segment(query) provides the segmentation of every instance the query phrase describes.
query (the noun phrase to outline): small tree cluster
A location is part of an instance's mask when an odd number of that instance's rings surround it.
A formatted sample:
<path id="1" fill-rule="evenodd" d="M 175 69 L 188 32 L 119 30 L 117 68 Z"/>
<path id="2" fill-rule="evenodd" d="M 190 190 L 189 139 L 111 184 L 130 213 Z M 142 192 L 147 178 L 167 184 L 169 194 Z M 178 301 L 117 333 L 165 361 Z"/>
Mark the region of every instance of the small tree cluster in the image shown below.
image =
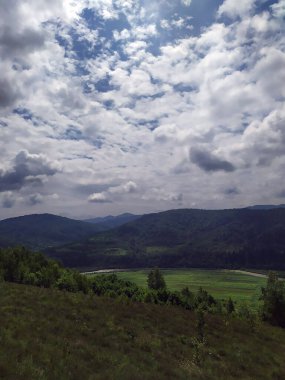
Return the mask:
<path id="1" fill-rule="evenodd" d="M 184 288 L 181 292 L 176 291 L 172 292 L 168 290 L 163 276 L 158 268 L 151 270 L 148 276 L 148 289 L 144 289 L 129 281 L 125 281 L 118 278 L 116 274 L 104 275 L 100 275 L 90 278 L 74 270 L 64 268 L 57 262 L 47 258 L 43 255 L 39 253 L 33 253 L 22 247 L 0 250 L 0 279 L 7 281 L 49 288 L 51 287 L 70 292 L 80 292 L 87 293 L 91 292 L 99 296 L 105 296 L 120 299 L 142 302 L 180 306 L 188 310 L 194 310 L 199 308 L 204 310 L 210 310 L 217 302 L 206 291 L 200 288 L 197 294 L 192 293 L 188 288 Z"/>
<path id="2" fill-rule="evenodd" d="M 284 282 L 278 280 L 277 274 L 274 272 L 270 272 L 268 278 L 266 287 L 262 289 L 262 294 L 261 298 L 263 301 L 261 312 L 262 319 L 274 325 L 285 327 L 285 295 Z"/>

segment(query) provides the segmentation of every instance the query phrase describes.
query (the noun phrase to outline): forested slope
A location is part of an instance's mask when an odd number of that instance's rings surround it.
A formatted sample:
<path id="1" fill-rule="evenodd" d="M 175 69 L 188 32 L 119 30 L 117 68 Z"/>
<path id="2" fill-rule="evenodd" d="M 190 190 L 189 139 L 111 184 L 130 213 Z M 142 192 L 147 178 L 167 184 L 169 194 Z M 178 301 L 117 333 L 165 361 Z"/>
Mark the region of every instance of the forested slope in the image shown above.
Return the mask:
<path id="1" fill-rule="evenodd" d="M 189 209 L 173 210 L 154 214 L 144 215 L 139 219 L 109 231 L 97 234 L 83 242 L 63 246 L 47 252 L 52 256 L 62 260 L 65 265 L 75 266 L 114 267 L 158 266 L 169 267 L 187 266 L 210 267 L 248 267 L 285 269 L 285 208 L 280 208 L 265 210 L 240 209 L 224 210 L 193 210 Z"/>

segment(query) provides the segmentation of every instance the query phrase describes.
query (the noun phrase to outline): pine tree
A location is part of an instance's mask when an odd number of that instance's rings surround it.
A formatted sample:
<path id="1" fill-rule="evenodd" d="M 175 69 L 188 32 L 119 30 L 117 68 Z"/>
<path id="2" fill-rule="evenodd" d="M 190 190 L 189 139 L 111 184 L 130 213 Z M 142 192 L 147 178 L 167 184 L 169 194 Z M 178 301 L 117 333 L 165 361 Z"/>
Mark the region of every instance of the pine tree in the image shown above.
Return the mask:
<path id="1" fill-rule="evenodd" d="M 234 304 L 231 298 L 229 298 L 226 305 L 227 314 L 229 314 L 229 315 L 233 313 L 235 310 Z"/>
<path id="2" fill-rule="evenodd" d="M 158 268 L 154 268 L 156 269 L 151 270 L 148 276 L 148 281 L 147 279 L 148 287 L 149 289 L 158 290 L 167 288 L 166 287 L 166 286 L 164 278 L 162 274 Z"/>

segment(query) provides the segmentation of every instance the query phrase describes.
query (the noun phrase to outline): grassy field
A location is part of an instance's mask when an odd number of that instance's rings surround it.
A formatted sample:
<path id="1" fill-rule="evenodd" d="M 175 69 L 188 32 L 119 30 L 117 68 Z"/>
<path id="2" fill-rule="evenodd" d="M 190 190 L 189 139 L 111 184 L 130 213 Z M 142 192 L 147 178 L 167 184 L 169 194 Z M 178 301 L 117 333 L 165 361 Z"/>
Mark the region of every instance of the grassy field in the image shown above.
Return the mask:
<path id="1" fill-rule="evenodd" d="M 0 380 L 78 380 L 169 380 L 233 380 L 237 379 L 248 380 L 258 379 L 262 380 L 285 379 L 285 369 L 284 355 L 285 347 L 285 330 L 259 323 L 254 330 L 243 320 L 213 315 L 206 315 L 206 344 L 201 353 L 203 359 L 199 367 L 193 361 L 195 351 L 192 339 L 197 336 L 197 318 L 194 313 L 178 307 L 164 306 L 142 303 L 122 302 L 118 300 L 36 287 L 5 283 L 0 284 Z"/>
<path id="2" fill-rule="evenodd" d="M 245 301 L 251 304 L 257 305 L 260 294 L 260 288 L 265 285 L 266 279 L 252 276 L 227 270 L 206 270 L 194 269 L 188 270 L 172 269 L 170 270 L 162 270 L 167 286 L 170 290 L 180 290 L 184 287 L 188 286 L 191 291 L 197 291 L 200 286 L 206 290 L 215 297 L 219 299 L 226 299 L 230 297 L 235 301 L 241 302 Z M 145 287 L 147 286 L 147 278 L 148 270 L 140 270 L 136 271 L 117 272 L 119 278 L 132 281 L 140 286 Z"/>
<path id="3" fill-rule="evenodd" d="M 268 275 L 269 271 L 270 270 L 264 270 L 250 269 L 249 271 L 254 273 Z M 275 270 L 275 271 L 280 279 L 284 279 L 285 277 L 285 271 Z"/>

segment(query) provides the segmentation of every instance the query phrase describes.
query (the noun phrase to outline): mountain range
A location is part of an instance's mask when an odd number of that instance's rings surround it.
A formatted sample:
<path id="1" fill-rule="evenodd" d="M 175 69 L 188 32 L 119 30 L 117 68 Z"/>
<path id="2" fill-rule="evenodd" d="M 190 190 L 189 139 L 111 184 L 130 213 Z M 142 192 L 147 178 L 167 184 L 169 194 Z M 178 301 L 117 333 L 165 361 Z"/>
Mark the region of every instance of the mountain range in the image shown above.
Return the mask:
<path id="1" fill-rule="evenodd" d="M 99 217 L 83 220 L 86 222 L 95 224 L 100 225 L 101 229 L 105 227 L 106 230 L 117 227 L 121 225 L 135 220 L 141 217 L 141 215 L 136 215 L 129 213 L 125 213 L 117 216 L 110 215 L 105 217 Z"/>
<path id="2" fill-rule="evenodd" d="M 281 269 L 285 268 L 285 209 L 283 204 L 279 207 L 263 205 L 240 209 L 216 210 L 182 209 L 168 211 L 140 216 L 131 214 L 124 214 L 117 216 L 111 216 L 80 221 L 49 214 L 37 214 L 8 219 L 0 221 L 0 246 L 24 245 L 35 250 L 40 250 L 61 261 L 64 265 L 74 267 L 110 268 L 115 267 L 148 267 L 152 266 L 169 267 L 243 267 L 274 268 Z"/>
<path id="3" fill-rule="evenodd" d="M 145 215 L 135 220 L 108 231 L 100 232 L 90 238 L 83 241 L 65 245 L 47 251 L 48 254 L 63 261 L 65 265 L 80 267 L 143 267 L 157 266 L 162 267 L 236 267 L 285 268 L 285 208 L 257 209 L 246 209 L 214 210 L 180 209 Z"/>
<path id="4" fill-rule="evenodd" d="M 75 220 L 60 216 L 49 214 L 33 214 L 14 218 L 11 218 L 0 221 L 0 246 L 4 247 L 16 245 L 22 245 L 35 250 L 42 250 L 47 248 L 85 239 L 101 231 L 104 231 L 139 217 L 131 214 L 124 214 L 117 217 L 111 216 L 104 218 L 98 218 L 85 221 Z"/>

